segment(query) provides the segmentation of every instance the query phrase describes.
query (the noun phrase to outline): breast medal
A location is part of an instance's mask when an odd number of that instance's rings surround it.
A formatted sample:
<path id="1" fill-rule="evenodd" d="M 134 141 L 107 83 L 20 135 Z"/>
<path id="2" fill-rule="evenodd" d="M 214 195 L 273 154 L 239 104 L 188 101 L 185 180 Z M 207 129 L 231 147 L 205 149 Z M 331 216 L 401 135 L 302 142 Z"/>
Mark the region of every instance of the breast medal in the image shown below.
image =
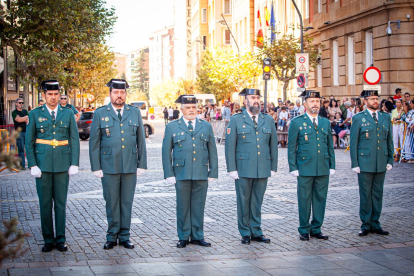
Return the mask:
<path id="1" fill-rule="evenodd" d="M 110 135 L 110 132 L 108 128 L 106 130 L 107 137 L 111 136 Z"/>

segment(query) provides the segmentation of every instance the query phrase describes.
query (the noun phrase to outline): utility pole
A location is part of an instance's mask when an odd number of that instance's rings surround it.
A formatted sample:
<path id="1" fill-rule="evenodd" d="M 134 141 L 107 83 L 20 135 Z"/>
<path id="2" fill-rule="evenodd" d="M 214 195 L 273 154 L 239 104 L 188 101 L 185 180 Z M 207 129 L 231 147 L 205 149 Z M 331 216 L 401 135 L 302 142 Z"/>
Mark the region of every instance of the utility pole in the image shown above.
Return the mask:
<path id="1" fill-rule="evenodd" d="M 302 16 L 295 1 L 296 0 L 292 0 L 292 1 L 299 16 L 300 24 L 301 43 L 301 53 L 305 52 L 304 51 L 303 33 L 303 25 Z"/>

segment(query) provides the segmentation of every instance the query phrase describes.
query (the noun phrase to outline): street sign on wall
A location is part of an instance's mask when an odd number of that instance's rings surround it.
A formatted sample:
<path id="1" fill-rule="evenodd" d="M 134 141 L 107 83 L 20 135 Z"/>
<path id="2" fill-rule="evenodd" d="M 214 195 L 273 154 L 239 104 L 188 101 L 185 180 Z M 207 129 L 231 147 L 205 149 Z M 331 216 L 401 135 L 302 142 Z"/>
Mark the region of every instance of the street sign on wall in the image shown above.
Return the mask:
<path id="1" fill-rule="evenodd" d="M 309 73 L 309 54 L 307 53 L 298 53 L 300 54 L 296 54 L 296 73 L 299 74 L 305 73 Z"/>
<path id="2" fill-rule="evenodd" d="M 374 85 L 379 83 L 381 79 L 381 73 L 379 69 L 375 67 L 371 66 L 372 67 L 368 67 L 364 72 L 363 76 L 366 83 L 370 85 Z"/>

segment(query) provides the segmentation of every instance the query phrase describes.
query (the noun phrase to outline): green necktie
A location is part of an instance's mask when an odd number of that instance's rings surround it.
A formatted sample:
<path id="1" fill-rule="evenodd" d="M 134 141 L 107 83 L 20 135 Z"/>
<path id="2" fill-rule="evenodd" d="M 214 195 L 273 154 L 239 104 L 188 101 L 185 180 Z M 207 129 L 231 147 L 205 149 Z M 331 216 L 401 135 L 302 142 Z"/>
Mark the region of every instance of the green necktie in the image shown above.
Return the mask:
<path id="1" fill-rule="evenodd" d="M 121 110 L 122 109 L 117 109 L 118 115 L 119 120 L 121 121 L 122 117 L 121 112 L 120 114 Z"/>
<path id="2" fill-rule="evenodd" d="M 53 111 L 51 111 L 52 119 L 54 123 L 55 121 L 55 112 Z"/>
<path id="3" fill-rule="evenodd" d="M 188 121 L 188 128 L 190 131 L 191 133 L 193 130 L 192 121 Z"/>
<path id="4" fill-rule="evenodd" d="M 317 119 L 313 118 L 313 124 L 316 129 L 318 125 L 317 126 L 316 120 Z"/>
<path id="5" fill-rule="evenodd" d="M 252 116 L 252 119 L 256 128 L 257 128 L 256 116 Z"/>
<path id="6" fill-rule="evenodd" d="M 377 125 L 378 125 L 378 120 L 376 115 L 376 111 L 375 113 L 374 111 L 372 115 L 374 120 Z"/>

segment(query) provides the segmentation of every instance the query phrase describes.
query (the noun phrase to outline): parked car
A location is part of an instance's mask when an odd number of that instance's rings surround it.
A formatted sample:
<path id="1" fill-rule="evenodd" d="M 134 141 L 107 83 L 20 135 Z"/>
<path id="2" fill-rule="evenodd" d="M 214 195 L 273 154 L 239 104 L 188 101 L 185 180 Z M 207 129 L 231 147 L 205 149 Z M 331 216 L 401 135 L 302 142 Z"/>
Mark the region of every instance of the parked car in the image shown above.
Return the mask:
<path id="1" fill-rule="evenodd" d="M 77 123 L 79 135 L 80 140 L 87 140 L 90 136 L 90 129 L 94 113 L 95 112 L 82 112 L 81 117 Z M 154 127 L 147 120 L 143 120 L 144 127 L 145 131 L 145 137 L 148 139 L 150 135 L 154 134 Z"/>
<path id="2" fill-rule="evenodd" d="M 129 104 L 134 106 L 140 109 L 142 119 L 144 120 L 148 120 L 148 116 L 149 110 L 147 101 L 132 101 L 134 102 L 130 102 Z"/>

